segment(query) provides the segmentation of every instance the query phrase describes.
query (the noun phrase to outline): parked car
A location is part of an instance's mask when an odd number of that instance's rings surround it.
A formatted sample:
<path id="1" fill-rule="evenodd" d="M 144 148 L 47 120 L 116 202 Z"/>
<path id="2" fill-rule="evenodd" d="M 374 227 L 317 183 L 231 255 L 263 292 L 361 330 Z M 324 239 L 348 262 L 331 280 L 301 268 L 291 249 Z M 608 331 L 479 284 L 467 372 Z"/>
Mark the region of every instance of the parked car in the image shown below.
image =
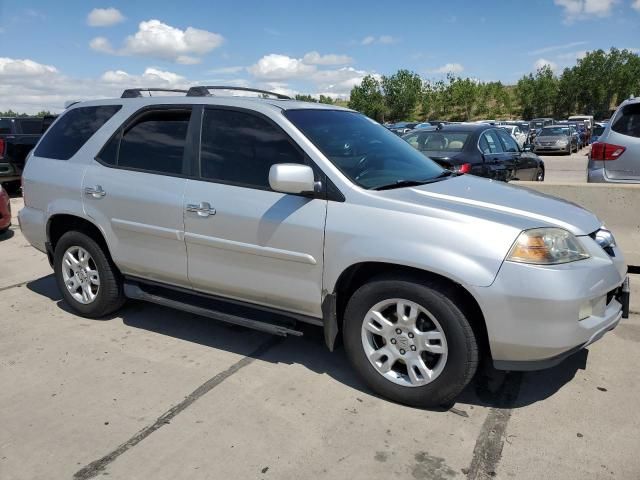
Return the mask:
<path id="1" fill-rule="evenodd" d="M 552 118 L 535 118 L 530 121 L 530 127 L 534 129 L 539 129 L 544 127 L 553 125 L 556 121 Z"/>
<path id="2" fill-rule="evenodd" d="M 569 122 L 570 121 L 578 121 L 584 123 L 586 127 L 587 125 L 592 128 L 593 128 L 594 124 L 595 124 L 593 115 L 574 115 L 568 117 Z"/>
<path id="3" fill-rule="evenodd" d="M 640 183 L 640 97 L 625 100 L 617 109 L 610 122 L 604 129 L 597 141 L 592 144 L 588 164 L 588 182 L 599 183 L 605 182 L 618 183 Z"/>
<path id="4" fill-rule="evenodd" d="M 500 125 L 500 127 L 509 133 L 516 141 L 521 149 L 524 148 L 528 136 L 521 130 L 519 126 L 513 125 L 503 124 L 505 125 Z"/>
<path id="5" fill-rule="evenodd" d="M 399 136 L 406 134 L 418 126 L 418 122 L 398 122 L 388 129 Z"/>
<path id="6" fill-rule="evenodd" d="M 426 131 L 414 130 L 402 138 L 423 154 L 445 168 L 457 173 L 466 173 L 506 181 L 514 179 L 543 181 L 545 172 L 542 160 L 534 153 L 521 149 L 515 140 L 501 127 L 494 127 L 484 124 L 464 124 L 460 125 L 448 125 Z"/>
<path id="7" fill-rule="evenodd" d="M 568 155 L 575 151 L 578 152 L 578 144 L 579 140 L 572 126 L 568 125 L 555 125 L 551 126 L 543 127 L 540 132 L 536 137 L 534 141 L 534 152 L 538 153 L 542 152 L 549 153 L 560 152 Z"/>
<path id="8" fill-rule="evenodd" d="M 6 232 L 10 228 L 12 220 L 11 206 L 10 202 L 10 198 L 8 194 L 4 188 L 0 184 L 0 235 Z"/>
<path id="9" fill-rule="evenodd" d="M 94 318 L 114 313 L 131 297 L 280 335 L 302 335 L 295 322 L 322 326 L 330 350 L 340 332 L 348 359 L 364 381 L 380 395 L 414 406 L 438 406 L 453 401 L 474 375 L 481 356 L 488 356 L 497 368 L 510 370 L 546 368 L 595 341 L 618 324 L 627 304 L 626 267 L 622 254 L 596 216 L 573 204 L 518 187 L 445 170 L 380 125 L 361 114 L 337 106 L 295 101 L 279 94 L 248 98 L 205 94 L 211 87 L 200 87 L 185 96 L 108 99 L 79 103 L 69 108 L 47 132 L 29 158 L 23 174 L 25 205 L 18 217 L 26 240 L 49 256 L 63 300 L 79 315 Z M 456 140 L 464 147 L 473 134 L 484 147 L 486 164 L 515 141 L 503 130 L 480 125 Z"/>
<path id="10" fill-rule="evenodd" d="M 2 117 L 0 120 L 0 183 L 10 192 L 17 191 L 20 187 L 20 179 L 27 155 L 32 148 L 36 145 L 42 134 L 51 123 L 50 118 L 45 119 L 38 117 Z"/>

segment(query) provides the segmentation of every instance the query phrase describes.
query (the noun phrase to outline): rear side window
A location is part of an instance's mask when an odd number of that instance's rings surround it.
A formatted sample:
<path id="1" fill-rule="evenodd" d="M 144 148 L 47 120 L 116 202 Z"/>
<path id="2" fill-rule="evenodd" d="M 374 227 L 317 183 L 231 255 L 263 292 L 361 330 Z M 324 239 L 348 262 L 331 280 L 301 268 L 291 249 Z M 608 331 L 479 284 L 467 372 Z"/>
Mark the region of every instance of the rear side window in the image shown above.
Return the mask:
<path id="1" fill-rule="evenodd" d="M 618 115 L 612 125 L 612 130 L 618 133 L 639 138 L 640 138 L 640 103 L 635 103 L 633 104 L 626 105 Z"/>
<path id="2" fill-rule="evenodd" d="M 71 110 L 64 114 L 46 133 L 35 151 L 35 156 L 61 160 L 69 160 L 93 135 L 102 126 L 120 109 L 121 105 L 107 105 L 109 106 L 79 107 Z"/>
<path id="3" fill-rule="evenodd" d="M 497 134 L 498 133 L 492 130 L 489 130 L 482 134 L 479 143 L 482 154 L 486 154 L 503 153 L 503 149 Z"/>
<path id="4" fill-rule="evenodd" d="M 269 170 L 272 165 L 282 163 L 305 163 L 303 154 L 293 145 L 286 134 L 279 128 L 270 122 L 258 116 L 236 111 L 207 109 L 204 114 L 202 129 L 201 148 L 201 178 L 269 190 Z"/>
<path id="5" fill-rule="evenodd" d="M 19 121 L 21 132 L 23 134 L 38 134 L 42 133 L 42 120 L 38 119 L 24 119 Z"/>
<path id="6" fill-rule="evenodd" d="M 11 120 L 5 119 L 0 119 L 0 134 L 10 134 L 12 133 L 11 124 Z"/>
<path id="7" fill-rule="evenodd" d="M 183 173 L 183 160 L 191 111 L 190 109 L 170 109 L 145 112 L 123 131 L 121 131 L 106 144 L 99 156 L 99 160 L 106 164 L 129 169 L 142 170 L 154 173 L 179 175 Z"/>

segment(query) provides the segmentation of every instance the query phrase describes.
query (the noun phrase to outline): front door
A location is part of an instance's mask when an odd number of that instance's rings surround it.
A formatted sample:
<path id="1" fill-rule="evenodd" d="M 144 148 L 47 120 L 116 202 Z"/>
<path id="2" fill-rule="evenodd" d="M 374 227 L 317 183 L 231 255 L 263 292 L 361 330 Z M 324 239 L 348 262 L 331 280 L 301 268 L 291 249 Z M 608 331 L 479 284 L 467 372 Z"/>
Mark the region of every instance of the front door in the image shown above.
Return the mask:
<path id="1" fill-rule="evenodd" d="M 271 165 L 281 163 L 310 163 L 306 156 L 280 128 L 265 117 L 236 109 L 205 108 L 202 123 L 199 178 L 187 181 L 184 203 L 185 240 L 187 245 L 189 279 L 193 288 L 199 291 L 317 317 L 321 317 L 321 309 L 324 231 L 327 200 L 306 196 L 277 193 L 270 189 L 268 178 Z"/>

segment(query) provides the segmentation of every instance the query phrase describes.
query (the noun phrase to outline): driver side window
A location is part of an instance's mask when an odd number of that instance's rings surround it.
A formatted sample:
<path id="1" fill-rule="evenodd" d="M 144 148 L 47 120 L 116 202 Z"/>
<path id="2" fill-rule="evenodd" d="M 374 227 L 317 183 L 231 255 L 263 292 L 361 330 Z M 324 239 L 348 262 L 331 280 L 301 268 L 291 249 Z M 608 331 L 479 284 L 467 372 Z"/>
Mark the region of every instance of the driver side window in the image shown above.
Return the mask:
<path id="1" fill-rule="evenodd" d="M 515 141 L 507 132 L 499 131 L 498 134 L 503 144 L 505 152 L 514 153 L 520 152 L 517 144 Z"/>

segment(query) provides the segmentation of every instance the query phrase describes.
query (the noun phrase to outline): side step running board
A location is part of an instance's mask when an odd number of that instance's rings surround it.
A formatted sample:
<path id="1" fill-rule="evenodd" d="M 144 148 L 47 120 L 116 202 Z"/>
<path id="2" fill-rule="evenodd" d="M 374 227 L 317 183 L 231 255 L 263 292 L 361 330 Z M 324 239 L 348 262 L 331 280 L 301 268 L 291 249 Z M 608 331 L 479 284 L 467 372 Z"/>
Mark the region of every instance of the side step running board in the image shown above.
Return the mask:
<path id="1" fill-rule="evenodd" d="M 303 336 L 302 332 L 289 327 L 285 325 L 246 318 L 222 312 L 202 306 L 195 305 L 145 291 L 136 283 L 125 282 L 124 291 L 126 297 L 133 299 L 141 300 L 199 315 L 228 323 L 242 326 L 272 334 L 282 336 L 292 335 L 297 336 Z"/>

